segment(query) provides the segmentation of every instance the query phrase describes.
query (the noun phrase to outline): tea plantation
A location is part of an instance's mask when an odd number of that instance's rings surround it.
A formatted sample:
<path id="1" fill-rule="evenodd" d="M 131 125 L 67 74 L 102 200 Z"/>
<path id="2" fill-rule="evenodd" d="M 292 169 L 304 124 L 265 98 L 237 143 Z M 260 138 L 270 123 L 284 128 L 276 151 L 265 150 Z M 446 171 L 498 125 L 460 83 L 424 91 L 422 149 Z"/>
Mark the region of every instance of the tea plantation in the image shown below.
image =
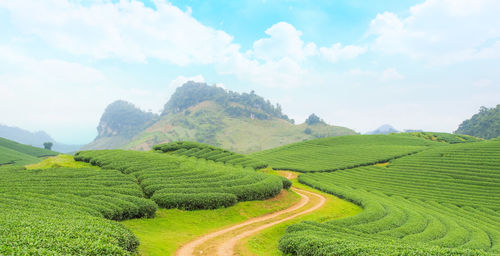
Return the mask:
<path id="1" fill-rule="evenodd" d="M 190 210 L 197 209 L 211 209 L 230 206 L 239 201 L 261 200 L 272 197 L 278 194 L 287 182 L 279 177 L 257 172 L 251 168 L 245 169 L 240 166 L 228 165 L 207 160 L 159 153 L 116 150 L 101 150 L 97 151 L 86 151 L 80 152 L 75 155 L 76 160 L 88 162 L 106 169 L 115 169 L 127 174 L 132 174 L 138 181 L 146 196 L 155 201 L 160 207 L 169 208 L 178 208 Z"/>
<path id="2" fill-rule="evenodd" d="M 186 141 L 182 141 L 178 142 L 173 142 L 154 146 L 153 149 L 162 152 L 170 153 L 178 155 L 205 159 L 228 164 L 237 165 L 258 169 L 267 167 L 267 164 L 261 161 L 250 158 L 244 155 L 238 154 L 225 149 L 219 148 L 206 144 L 194 142 Z"/>
<path id="3" fill-rule="evenodd" d="M 348 136 L 334 137 L 319 139 L 297 143 L 255 153 L 251 155 L 252 158 L 266 162 L 274 169 L 290 170 L 302 172 L 307 172 L 330 171 L 355 167 L 388 161 L 395 158 L 415 153 L 426 149 L 432 146 L 446 144 L 422 138 L 416 136 L 400 135 L 354 135 Z"/>
<path id="4" fill-rule="evenodd" d="M 434 147 L 416 154 L 392 160 L 386 167 L 368 166 L 331 172 L 301 174 L 298 178 L 300 182 L 355 202 L 363 207 L 364 211 L 353 217 L 321 223 L 315 222 L 304 222 L 290 226 L 279 244 L 281 250 L 286 253 L 301 255 L 500 255 L 500 140 L 483 142 L 455 144 L 451 145 Z"/>
<path id="5" fill-rule="evenodd" d="M 0 255 L 134 255 L 139 242 L 135 235 L 117 222 L 110 220 L 120 220 L 138 217 L 152 217 L 157 209 L 156 203 L 142 197 L 142 193 L 133 176 L 110 170 L 99 170 L 91 168 L 82 168 L 78 169 L 64 168 L 37 170 L 26 170 L 22 167 L 5 166 L 0 168 L 0 242 Z"/>
<path id="6" fill-rule="evenodd" d="M 23 165 L 33 163 L 39 162 L 41 160 L 40 157 L 53 156 L 59 153 L 45 149 L 22 144 L 0 137 L 0 165 L 11 164 Z"/>

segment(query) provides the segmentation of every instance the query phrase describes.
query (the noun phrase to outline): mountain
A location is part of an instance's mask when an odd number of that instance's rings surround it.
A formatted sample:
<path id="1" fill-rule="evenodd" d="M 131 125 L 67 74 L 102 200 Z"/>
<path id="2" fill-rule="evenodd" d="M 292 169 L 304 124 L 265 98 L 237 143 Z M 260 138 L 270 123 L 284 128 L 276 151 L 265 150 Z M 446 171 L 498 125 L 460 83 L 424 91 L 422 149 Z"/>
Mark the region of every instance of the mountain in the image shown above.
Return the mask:
<path id="1" fill-rule="evenodd" d="M 0 124 L 0 137 L 15 141 L 19 143 L 30 145 L 43 148 L 43 143 L 48 142 L 52 142 L 53 144 L 52 150 L 59 152 L 65 153 L 72 152 L 76 151 L 82 147 L 82 145 L 70 145 L 57 142 L 53 139 L 50 135 L 43 131 L 32 132 L 16 127 L 12 127 Z"/>
<path id="2" fill-rule="evenodd" d="M 114 103 L 107 108 L 98 127 L 99 135 L 91 144 L 87 145 L 82 149 L 119 148 L 141 150 L 150 150 L 153 145 L 175 141 L 196 141 L 231 150 L 240 153 L 245 153 L 257 151 L 299 141 L 322 137 L 356 134 L 353 130 L 343 127 L 328 125 L 319 118 L 320 122 L 306 123 L 295 125 L 294 120 L 283 114 L 280 104 L 275 105 L 252 92 L 248 93 L 237 93 L 203 83 L 188 82 L 177 89 L 165 105 L 161 115 L 157 116 L 143 111 L 126 102 L 121 102 L 122 107 L 128 105 L 126 113 L 110 109 Z M 130 123 L 129 116 L 133 116 L 135 121 Z M 123 130 L 128 130 L 125 136 Z"/>
<path id="3" fill-rule="evenodd" d="M 82 150 L 95 149 L 107 149 L 120 148 L 126 145 L 133 137 L 152 124 L 158 119 L 158 115 L 148 112 L 143 111 L 130 103 L 122 100 L 118 100 L 108 105 L 101 118 L 97 128 L 98 134 L 95 140 L 89 144 L 82 147 Z"/>
<path id="4" fill-rule="evenodd" d="M 495 138 L 500 136 L 500 104 L 493 108 L 481 107 L 478 113 L 474 115 L 469 119 L 462 122 L 454 133 L 458 134 L 462 134 L 469 135 L 486 139 L 490 139 Z"/>
<path id="5" fill-rule="evenodd" d="M 370 135 L 381 134 L 386 134 L 395 133 L 399 133 L 399 131 L 395 129 L 395 128 L 388 124 L 384 124 L 375 130 L 367 133 L 365 134 L 372 134 Z"/>

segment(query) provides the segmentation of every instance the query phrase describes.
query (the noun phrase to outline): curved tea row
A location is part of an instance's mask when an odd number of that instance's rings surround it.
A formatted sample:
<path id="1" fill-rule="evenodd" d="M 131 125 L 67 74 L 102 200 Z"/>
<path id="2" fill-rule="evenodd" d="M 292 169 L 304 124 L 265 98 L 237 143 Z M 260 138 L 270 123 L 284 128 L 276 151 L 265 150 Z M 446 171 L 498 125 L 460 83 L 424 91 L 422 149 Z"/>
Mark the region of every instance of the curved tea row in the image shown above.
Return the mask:
<path id="1" fill-rule="evenodd" d="M 312 172 L 331 171 L 351 168 L 383 162 L 400 157 L 415 153 L 427 149 L 429 146 L 442 145 L 446 143 L 436 142 L 414 136 L 402 135 L 352 135 L 350 136 L 345 136 L 325 138 L 291 144 L 276 148 L 255 153 L 250 155 L 252 158 L 266 162 L 275 169 L 289 170 L 303 172 Z"/>
<path id="2" fill-rule="evenodd" d="M 491 141 L 438 147 L 416 154 L 394 160 L 386 167 L 371 166 L 338 171 L 329 173 L 307 173 L 299 176 L 299 181 L 322 190 L 351 200 L 363 206 L 365 210 L 357 216 L 323 223 L 305 222 L 290 226 L 280 242 L 281 251 L 301 255 L 399 255 L 403 252 L 407 255 L 493 255 L 500 253 L 500 141 Z"/>
<path id="3" fill-rule="evenodd" d="M 97 151 L 86 151 L 80 152 L 75 155 L 76 160 L 89 162 L 106 169 L 115 169 L 127 174 L 132 174 L 138 181 L 146 196 L 155 201 L 159 206 L 167 208 L 178 208 L 190 210 L 195 209 L 211 209 L 233 205 L 238 201 L 259 200 L 270 198 L 278 194 L 281 190 L 285 181 L 276 176 L 255 172 L 252 168 L 245 169 L 241 167 L 199 159 L 160 153 L 116 150 L 101 150 Z"/>
<path id="4" fill-rule="evenodd" d="M 91 168 L 72 169 L 68 168 L 61 168 L 38 170 L 26 170 L 21 167 L 4 166 L 0 168 L 0 242 L 0 255 L 135 255 L 139 242 L 135 235 L 119 223 L 111 220 L 119 220 L 138 217 L 153 217 L 158 205 L 150 200 L 142 198 L 142 192 L 134 177 L 111 170 L 99 170 Z"/>
<path id="5" fill-rule="evenodd" d="M 206 144 L 194 142 L 186 141 L 181 141 L 177 142 L 173 142 L 154 146 L 153 149 L 161 152 L 174 154 L 184 156 L 200 158 L 213 161 L 218 162 L 235 165 L 239 165 L 245 167 L 250 167 L 256 169 L 264 168 L 268 166 L 265 162 L 250 158 L 244 155 L 238 154 L 225 149 L 219 148 Z"/>

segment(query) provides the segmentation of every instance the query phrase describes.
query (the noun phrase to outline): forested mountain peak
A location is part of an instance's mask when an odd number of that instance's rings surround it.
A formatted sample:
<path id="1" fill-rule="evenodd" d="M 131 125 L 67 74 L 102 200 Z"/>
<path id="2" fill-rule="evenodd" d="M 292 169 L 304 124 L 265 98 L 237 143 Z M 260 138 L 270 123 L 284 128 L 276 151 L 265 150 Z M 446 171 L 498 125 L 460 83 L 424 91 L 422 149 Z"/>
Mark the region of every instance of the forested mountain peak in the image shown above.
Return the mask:
<path id="1" fill-rule="evenodd" d="M 233 117 L 247 117 L 265 120 L 265 119 L 278 118 L 291 121 L 288 116 L 283 114 L 280 104 L 274 105 L 269 101 L 258 95 L 253 90 L 249 93 L 239 93 L 221 88 L 214 85 L 211 86 L 205 83 L 200 83 L 189 81 L 184 84 L 180 87 L 178 87 L 170 99 L 165 105 L 162 115 L 173 113 L 173 114 L 181 112 L 204 101 L 213 101 L 223 106 L 226 112 Z"/>
<path id="2" fill-rule="evenodd" d="M 494 108 L 481 107 L 478 113 L 472 116 L 470 119 L 463 121 L 455 132 L 457 134 L 462 134 L 469 135 L 482 138 L 487 139 L 495 138 L 500 136 L 500 103 Z"/>
<path id="3" fill-rule="evenodd" d="M 148 127 L 159 116 L 150 112 L 146 112 L 138 108 L 131 103 L 122 100 L 118 100 L 108 105 L 101 117 L 99 125 L 97 128 L 98 132 L 98 138 L 114 136 L 121 136 L 127 138 L 131 138 L 146 127 Z"/>

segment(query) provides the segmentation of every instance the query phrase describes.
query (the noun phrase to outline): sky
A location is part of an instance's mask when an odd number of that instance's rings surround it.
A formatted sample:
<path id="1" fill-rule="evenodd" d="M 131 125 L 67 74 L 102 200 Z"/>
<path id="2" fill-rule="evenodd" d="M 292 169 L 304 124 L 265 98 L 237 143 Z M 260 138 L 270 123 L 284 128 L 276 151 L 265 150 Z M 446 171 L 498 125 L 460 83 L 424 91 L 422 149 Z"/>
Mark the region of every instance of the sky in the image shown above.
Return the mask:
<path id="1" fill-rule="evenodd" d="M 44 130 L 59 142 L 82 145 L 93 140 L 100 117 L 108 104 L 119 99 L 130 101 L 141 109 L 158 113 L 177 87 L 190 80 L 221 86 L 229 90 L 240 92 L 252 91 L 282 106 L 283 112 L 301 123 L 313 112 L 330 124 L 348 127 L 363 134 L 384 124 L 391 124 L 397 129 L 422 129 L 428 131 L 453 132 L 463 120 L 470 118 L 481 106 L 494 107 L 500 102 L 500 2 L 495 0 L 376 0 L 372 1 L 350 0 L 287 1 L 257 0 L 240 1 L 92 0 L 87 1 L 69 0 L 0 0 L 0 123 L 33 131 Z"/>

